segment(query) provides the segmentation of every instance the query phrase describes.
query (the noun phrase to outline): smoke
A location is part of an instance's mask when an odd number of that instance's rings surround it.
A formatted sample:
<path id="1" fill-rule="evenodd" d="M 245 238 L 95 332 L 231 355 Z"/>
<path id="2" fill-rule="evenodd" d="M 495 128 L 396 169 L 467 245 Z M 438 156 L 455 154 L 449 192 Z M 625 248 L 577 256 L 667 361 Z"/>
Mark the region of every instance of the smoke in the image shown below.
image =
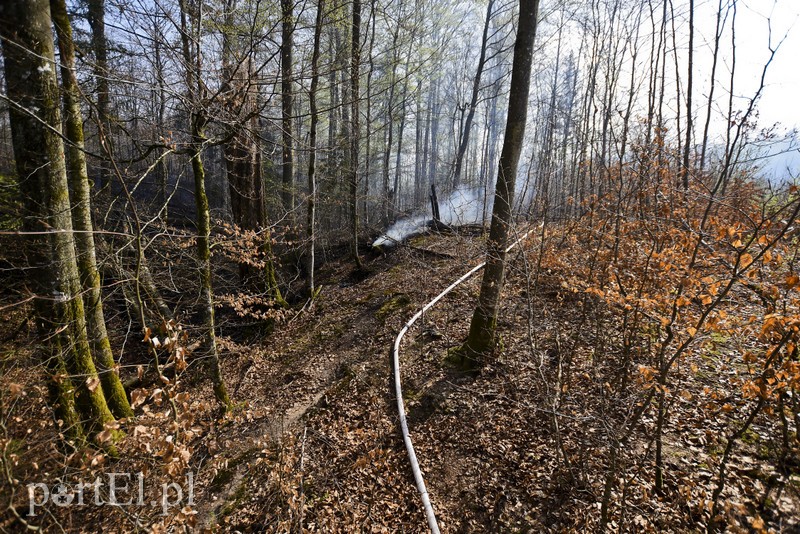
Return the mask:
<path id="1" fill-rule="evenodd" d="M 409 237 L 421 233 L 427 227 L 427 223 L 431 220 L 431 215 L 418 215 L 399 220 L 392 226 L 371 245 L 374 247 L 387 245 L 391 247 Z"/>
<path id="2" fill-rule="evenodd" d="M 484 201 L 483 189 L 460 187 L 455 190 L 445 199 L 440 201 L 439 209 L 441 222 L 450 226 L 458 226 L 483 223 Z M 424 232 L 432 218 L 430 206 L 424 211 L 407 218 L 400 219 L 373 243 L 372 247 L 385 246 L 392 246 L 412 236 Z M 491 213 L 491 203 L 492 199 L 490 196 L 486 208 L 487 218 Z"/>
<path id="3" fill-rule="evenodd" d="M 444 201 L 440 203 L 440 217 L 442 222 L 451 226 L 458 226 L 481 223 L 483 219 L 483 189 L 471 189 L 462 187 L 455 190 Z M 487 215 L 491 213 L 491 204 L 487 208 Z"/>

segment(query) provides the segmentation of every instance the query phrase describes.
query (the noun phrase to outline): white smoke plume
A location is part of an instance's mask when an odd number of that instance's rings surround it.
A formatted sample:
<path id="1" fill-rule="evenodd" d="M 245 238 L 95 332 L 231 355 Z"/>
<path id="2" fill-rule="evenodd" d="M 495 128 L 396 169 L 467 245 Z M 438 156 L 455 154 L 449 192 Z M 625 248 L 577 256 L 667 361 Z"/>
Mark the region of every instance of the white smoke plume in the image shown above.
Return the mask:
<path id="1" fill-rule="evenodd" d="M 479 224 L 483 221 L 484 207 L 484 197 L 482 189 L 469 188 L 462 187 L 453 191 L 445 200 L 441 201 L 439 206 L 441 222 L 450 226 L 459 226 L 471 224 Z M 385 246 L 393 246 L 409 237 L 424 232 L 432 218 L 430 206 L 424 212 L 407 218 L 400 219 L 373 243 L 372 247 Z M 485 208 L 488 218 L 491 213 L 491 197 L 487 199 L 488 204 Z"/>
<path id="2" fill-rule="evenodd" d="M 451 193 L 444 201 L 440 203 L 440 217 L 442 222 L 451 226 L 459 226 L 471 224 L 478 224 L 482 222 L 483 214 L 483 189 L 478 189 L 458 188 Z M 487 206 L 487 215 L 491 213 L 491 206 Z"/>
<path id="3" fill-rule="evenodd" d="M 407 218 L 401 219 L 386 230 L 386 232 L 373 242 L 372 246 L 376 247 L 385 245 L 390 247 L 402 241 L 408 237 L 422 232 L 426 227 L 427 222 L 431 220 L 431 215 L 418 215 Z"/>

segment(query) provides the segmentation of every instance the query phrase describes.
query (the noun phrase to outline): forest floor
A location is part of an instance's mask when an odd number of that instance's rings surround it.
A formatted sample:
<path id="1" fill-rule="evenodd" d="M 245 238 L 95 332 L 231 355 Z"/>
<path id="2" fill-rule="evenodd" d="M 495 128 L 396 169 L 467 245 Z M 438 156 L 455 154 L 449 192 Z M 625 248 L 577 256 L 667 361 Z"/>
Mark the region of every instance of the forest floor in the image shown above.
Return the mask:
<path id="1" fill-rule="evenodd" d="M 76 511 L 56 510 L 51 519 L 68 531 L 82 531 L 89 525 L 127 531 L 158 523 L 167 530 L 183 523 L 211 531 L 272 532 L 425 532 L 427 527 L 399 431 L 389 355 L 395 337 L 408 317 L 483 257 L 482 239 L 453 235 L 428 235 L 382 255 L 370 255 L 363 273 L 343 261 L 327 263 L 317 277 L 323 291 L 309 310 L 288 313 L 269 336 L 252 336 L 250 327 L 238 328 L 234 314 L 220 312 L 223 373 L 237 408 L 223 417 L 215 406 L 207 379 L 178 383 L 180 406 L 190 429 L 177 453 L 154 452 L 137 440 L 122 445 L 123 461 L 71 459 L 74 474 L 88 466 L 122 472 L 157 466 L 168 456 L 184 453 L 194 478 L 194 506 L 161 518 L 156 511 L 109 512 L 107 507 L 86 507 Z M 512 252 L 499 324 L 502 346 L 497 359 L 476 376 L 466 375 L 448 363 L 448 352 L 464 339 L 478 292 L 480 275 L 457 288 L 413 327 L 402 345 L 401 372 L 411 434 L 442 532 L 572 532 L 597 530 L 608 467 L 609 434 L 624 418 L 626 403 L 636 397 L 612 396 L 613 358 L 620 348 L 618 314 L 588 297 L 564 288 L 570 273 L 543 269 L 535 280 L 536 246 L 529 242 L 525 253 Z M 652 439 L 653 417 L 645 417 L 628 446 L 611 495 L 611 529 L 629 532 L 695 532 L 703 526 L 731 411 L 714 392 L 730 390 L 731 348 L 722 336 L 711 339 L 675 372 L 682 391 L 672 397 L 664 434 L 665 490 L 660 496 L 653 493 Z M 724 494 L 726 521 L 732 532 L 765 531 L 800 532 L 800 480 L 796 463 L 779 491 L 775 441 L 780 432 L 759 420 L 734 454 Z M 136 427 L 126 429 L 139 440 L 165 434 L 185 419 L 171 414 L 153 389 L 137 407 Z M 36 377 L 16 367 L 2 378 L 28 391 L 26 418 L 46 417 L 41 390 L 34 394 Z M 26 454 L 20 473 L 53 465 L 55 455 L 41 441 Z M 27 420 L 6 431 L 21 437 Z M 745 295 L 739 304 L 756 305 Z"/>

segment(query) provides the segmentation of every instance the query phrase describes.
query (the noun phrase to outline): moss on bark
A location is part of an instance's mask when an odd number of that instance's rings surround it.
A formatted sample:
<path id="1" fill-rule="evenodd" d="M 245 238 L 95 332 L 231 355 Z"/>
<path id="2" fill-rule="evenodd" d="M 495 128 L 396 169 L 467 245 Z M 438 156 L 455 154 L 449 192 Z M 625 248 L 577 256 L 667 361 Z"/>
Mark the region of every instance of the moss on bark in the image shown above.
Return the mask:
<path id="1" fill-rule="evenodd" d="M 202 117 L 192 116 L 192 129 L 194 153 L 191 160 L 194 178 L 198 233 L 197 240 L 197 253 L 199 264 L 203 316 L 205 328 L 204 345 L 210 356 L 210 369 L 214 392 L 216 398 L 226 411 L 230 410 L 232 404 L 222 377 L 215 334 L 215 322 L 211 276 L 210 255 L 210 218 L 208 200 L 205 188 L 205 172 L 201 154 L 203 129 L 202 128 Z"/>
<path id="2" fill-rule="evenodd" d="M 50 353 L 45 363 L 53 376 L 52 390 L 60 398 L 55 412 L 71 421 L 75 416 L 71 407 L 73 397 L 84 428 L 91 434 L 98 434 L 114 421 L 105 399 L 89 347 L 74 240 L 63 144 L 60 136 L 61 122 L 59 101 L 60 93 L 55 73 L 54 46 L 51 30 L 50 8 L 47 0 L 10 0 L 0 4 L 0 33 L 2 40 L 8 97 L 22 108 L 12 107 L 10 115 L 15 159 L 20 188 L 25 198 L 25 230 L 39 235 L 30 234 L 26 240 L 26 247 L 41 332 L 50 343 Z M 114 439 L 104 440 L 103 446 L 114 454 Z M 61 377 L 61 369 L 65 369 L 71 377 Z M 73 390 L 64 380 L 72 381 Z"/>
<path id="3" fill-rule="evenodd" d="M 50 0 L 51 14 L 55 26 L 61 60 L 62 87 L 65 115 L 66 137 L 70 142 L 68 162 L 68 175 L 72 198 L 72 220 L 76 232 L 74 240 L 77 252 L 77 262 L 85 306 L 87 331 L 96 364 L 100 371 L 101 382 L 108 406 L 116 417 L 132 417 L 133 413 L 117 371 L 105 324 L 99 273 L 97 267 L 91 210 L 90 184 L 84 151 L 83 121 L 81 116 L 78 85 L 74 73 L 74 62 L 75 54 L 71 28 L 64 0 Z"/>

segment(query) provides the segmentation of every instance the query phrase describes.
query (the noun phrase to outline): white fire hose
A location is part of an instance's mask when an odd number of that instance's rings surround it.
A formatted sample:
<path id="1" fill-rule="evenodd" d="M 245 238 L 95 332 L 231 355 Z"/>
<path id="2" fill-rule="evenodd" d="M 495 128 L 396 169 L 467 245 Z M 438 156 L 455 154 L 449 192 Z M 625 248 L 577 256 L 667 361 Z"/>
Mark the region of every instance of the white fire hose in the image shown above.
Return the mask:
<path id="1" fill-rule="evenodd" d="M 414 323 L 428 310 L 455 288 L 470 278 L 485 266 L 485 261 L 474 267 L 421 308 L 402 328 L 395 339 L 392 355 L 396 398 L 401 428 L 405 445 L 418 491 L 423 502 L 429 528 L 433 534 L 439 534 L 439 529 L 435 515 L 424 481 L 411 439 L 408 427 L 404 405 L 401 384 L 399 360 L 400 345 L 403 337 Z M 507 248 L 505 253 L 508 253 L 530 234 L 532 230 L 529 230 Z"/>

